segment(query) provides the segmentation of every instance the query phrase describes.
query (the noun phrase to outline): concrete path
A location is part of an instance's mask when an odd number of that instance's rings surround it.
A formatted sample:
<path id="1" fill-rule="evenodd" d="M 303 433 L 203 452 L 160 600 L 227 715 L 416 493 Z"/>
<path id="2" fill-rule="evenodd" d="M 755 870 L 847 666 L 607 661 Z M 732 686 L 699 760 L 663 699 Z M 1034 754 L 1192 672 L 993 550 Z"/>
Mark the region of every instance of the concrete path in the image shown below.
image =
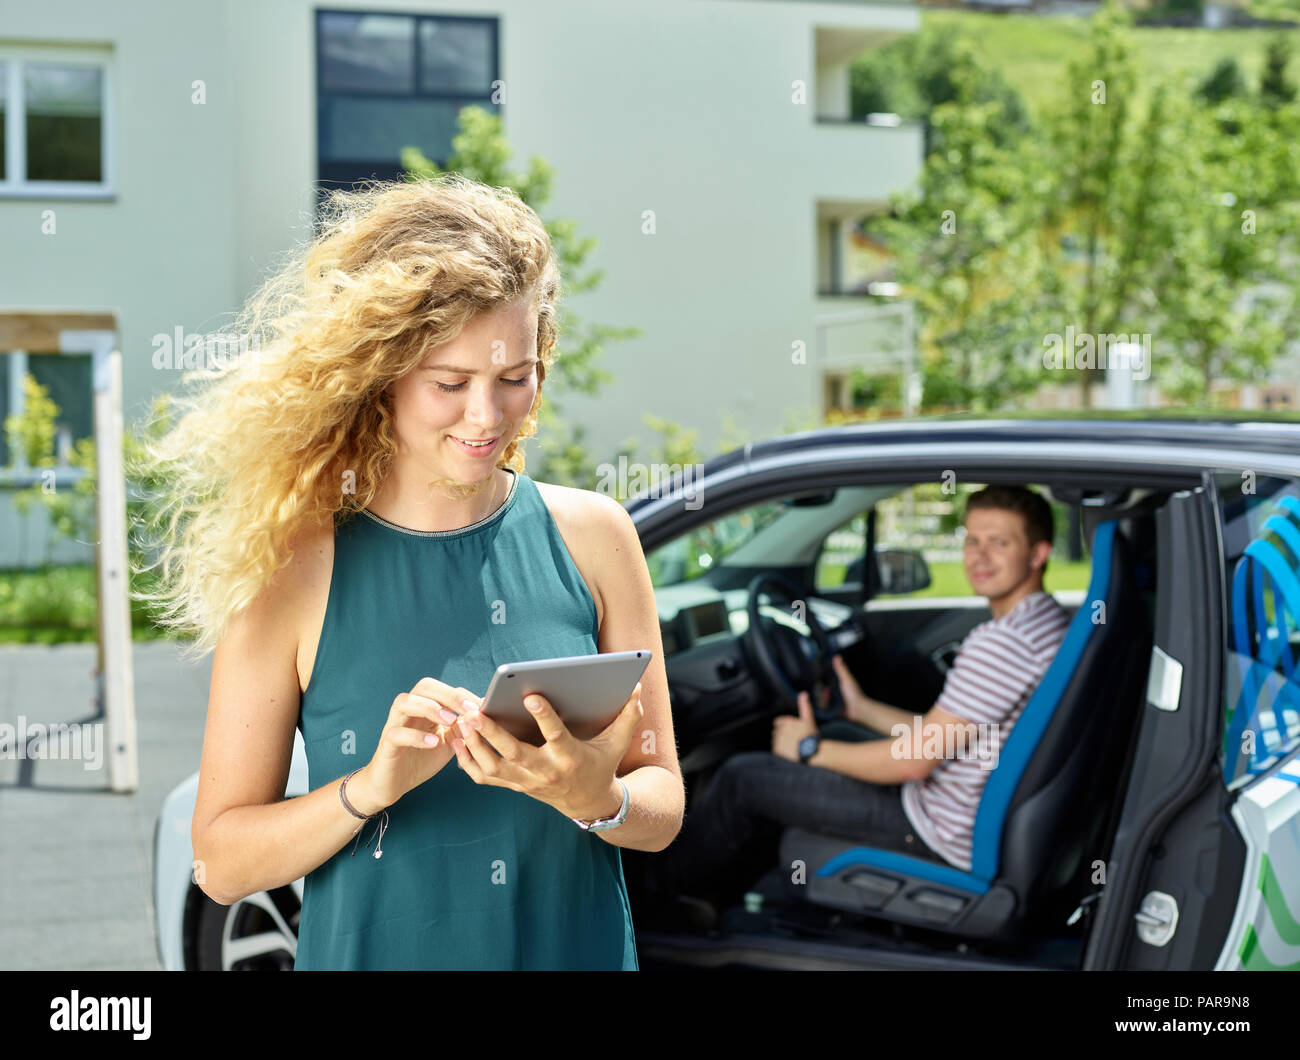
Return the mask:
<path id="1" fill-rule="evenodd" d="M 182 662 L 178 648 L 167 641 L 133 644 L 140 788 L 130 795 L 108 792 L 106 764 L 89 770 L 83 760 L 17 758 L 10 748 L 0 749 L 0 969 L 45 970 L 160 970 L 152 902 L 152 847 L 154 822 L 166 793 L 199 768 L 212 657 L 196 665 Z M 0 724 L 33 724 L 103 722 L 95 716 L 94 644 L 47 646 L 0 646 Z"/>

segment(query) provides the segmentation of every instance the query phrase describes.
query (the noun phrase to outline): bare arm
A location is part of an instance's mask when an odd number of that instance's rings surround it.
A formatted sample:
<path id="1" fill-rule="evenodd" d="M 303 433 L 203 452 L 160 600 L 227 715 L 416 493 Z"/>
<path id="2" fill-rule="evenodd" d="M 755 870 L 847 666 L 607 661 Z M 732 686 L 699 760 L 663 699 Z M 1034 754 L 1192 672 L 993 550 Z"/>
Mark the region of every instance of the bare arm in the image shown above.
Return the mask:
<path id="1" fill-rule="evenodd" d="M 893 731 L 897 725 L 911 726 L 920 714 L 891 706 L 866 695 L 840 655 L 835 655 L 832 660 L 834 670 L 838 676 L 847 718 L 880 734 L 887 735 Z"/>
<path id="2" fill-rule="evenodd" d="M 883 785 L 899 784 L 918 778 L 917 763 L 896 753 L 895 743 L 891 738 L 858 742 L 823 740 L 819 743 L 817 753 L 808 760 L 808 764 L 846 775 L 856 779 Z"/>
<path id="3" fill-rule="evenodd" d="M 850 719 L 879 733 L 887 735 L 899 724 L 910 726 L 922 715 L 891 706 L 863 694 L 855 701 L 846 699 L 846 712 Z"/>
<path id="4" fill-rule="evenodd" d="M 593 517 L 592 524 L 602 528 L 598 582 L 604 610 L 597 646 L 602 653 L 649 648 L 654 654 L 643 676 L 641 699 L 644 710 L 643 720 L 615 773 L 628 787 L 629 807 L 626 819 L 619 827 L 595 833 L 610 845 L 655 852 L 665 849 L 679 833 L 684 817 L 685 791 L 677 756 L 659 622 L 651 580 L 635 525 L 622 505 L 611 498 L 591 494 L 591 501 L 603 509 L 600 518 Z M 621 789 L 614 783 L 608 804 L 592 815 L 615 815 L 621 802 Z"/>
<path id="5" fill-rule="evenodd" d="M 815 755 L 808 760 L 808 764 L 841 773 L 865 781 L 888 785 L 924 780 L 944 758 L 969 745 L 974 725 L 966 719 L 952 714 L 935 705 L 924 715 L 917 715 L 881 704 L 876 705 L 892 712 L 895 720 L 887 739 L 856 742 L 822 740 Z"/>
<path id="6" fill-rule="evenodd" d="M 284 799 L 301 696 L 296 667 L 297 627 L 292 619 L 288 584 L 294 579 L 297 555 L 245 612 L 239 614 L 215 650 L 198 790 L 192 824 L 196 882 L 213 901 L 227 905 L 256 892 L 289 884 L 321 865 L 352 839 L 360 820 L 349 814 L 338 797 L 341 777 L 302 797 Z M 348 782 L 348 799 L 360 814 L 380 809 L 367 790 L 361 773 Z"/>

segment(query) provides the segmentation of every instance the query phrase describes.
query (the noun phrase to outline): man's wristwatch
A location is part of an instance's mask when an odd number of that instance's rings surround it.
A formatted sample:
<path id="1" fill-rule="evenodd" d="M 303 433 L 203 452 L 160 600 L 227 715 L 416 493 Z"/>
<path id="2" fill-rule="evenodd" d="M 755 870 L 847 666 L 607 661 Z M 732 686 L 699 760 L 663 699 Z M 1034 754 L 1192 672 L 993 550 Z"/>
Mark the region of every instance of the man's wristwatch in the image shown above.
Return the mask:
<path id="1" fill-rule="evenodd" d="M 799 759 L 801 763 L 805 764 L 818 752 L 821 736 L 815 733 L 801 739 L 798 745 Z"/>
<path id="2" fill-rule="evenodd" d="M 626 817 L 629 805 L 629 793 L 626 785 L 621 778 L 615 778 L 622 789 L 623 795 L 622 803 L 618 812 L 613 816 L 588 822 L 575 818 L 571 818 L 580 828 L 590 831 L 601 831 L 611 829 L 622 824 Z"/>

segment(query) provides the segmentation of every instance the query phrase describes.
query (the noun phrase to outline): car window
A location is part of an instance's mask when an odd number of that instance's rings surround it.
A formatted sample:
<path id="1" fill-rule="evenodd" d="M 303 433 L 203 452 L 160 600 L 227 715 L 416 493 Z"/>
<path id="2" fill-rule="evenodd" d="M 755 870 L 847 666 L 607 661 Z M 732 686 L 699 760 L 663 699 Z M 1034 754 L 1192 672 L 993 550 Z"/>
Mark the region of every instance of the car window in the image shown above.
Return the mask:
<path id="1" fill-rule="evenodd" d="M 1266 770 L 1300 744 L 1300 597 L 1300 491 L 1289 479 L 1255 478 L 1254 474 L 1224 473 L 1218 477 L 1228 619 L 1223 739 L 1220 748 L 1220 763 L 1227 785 L 1235 786 Z"/>
<path id="2" fill-rule="evenodd" d="M 957 485 L 948 493 L 939 482 L 927 482 L 904 489 L 877 502 L 876 553 L 886 581 L 893 574 L 894 585 L 915 584 L 915 556 L 920 556 L 930 577 L 925 588 L 891 593 L 886 586 L 877 594 L 880 598 L 903 595 L 912 598 L 960 598 L 977 596 L 966 574 L 963 561 L 964 515 L 967 498 L 984 484 Z M 818 590 L 860 589 L 862 560 L 866 530 L 866 512 L 846 521 L 827 536 L 818 555 L 814 584 Z M 1052 593 L 1087 589 L 1091 567 L 1086 555 L 1071 561 L 1068 552 L 1069 507 L 1052 503 L 1056 532 L 1055 546 L 1044 581 L 1045 588 Z"/>
<path id="3" fill-rule="evenodd" d="M 829 534 L 822 544 L 815 567 L 814 585 L 816 589 L 822 590 L 861 586 L 861 568 L 866 536 L 867 522 L 866 512 L 854 516 Z"/>
<path id="4" fill-rule="evenodd" d="M 876 550 L 887 583 L 878 596 L 901 595 L 887 591 L 890 572 L 906 575 L 915 566 L 908 554 L 920 556 L 929 572 L 930 585 L 905 593 L 910 597 L 958 597 L 975 595 L 964 571 L 962 560 L 962 521 L 966 498 L 979 486 L 957 487 L 955 493 L 944 493 L 939 483 L 925 483 L 909 487 L 877 503 Z M 861 588 L 867 517 L 865 512 L 851 518 L 827 536 L 818 555 L 814 583 L 818 590 Z M 910 584 L 907 576 L 893 579 L 895 585 Z"/>
<path id="5" fill-rule="evenodd" d="M 788 510 L 780 502 L 770 502 L 746 508 L 700 525 L 650 552 L 646 558 L 653 586 L 657 588 L 688 582 L 703 575 L 778 519 Z"/>

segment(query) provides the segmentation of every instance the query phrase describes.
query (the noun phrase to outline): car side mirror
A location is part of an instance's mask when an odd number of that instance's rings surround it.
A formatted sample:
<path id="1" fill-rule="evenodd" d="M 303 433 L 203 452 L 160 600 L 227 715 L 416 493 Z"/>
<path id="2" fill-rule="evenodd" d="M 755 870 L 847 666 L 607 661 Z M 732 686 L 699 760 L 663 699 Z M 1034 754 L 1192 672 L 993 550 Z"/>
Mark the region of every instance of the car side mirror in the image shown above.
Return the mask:
<path id="1" fill-rule="evenodd" d="M 880 593 L 885 594 L 904 594 L 916 592 L 930 586 L 932 581 L 930 571 L 921 553 L 913 550 L 893 549 L 882 549 L 877 551 L 876 556 L 881 582 Z"/>

